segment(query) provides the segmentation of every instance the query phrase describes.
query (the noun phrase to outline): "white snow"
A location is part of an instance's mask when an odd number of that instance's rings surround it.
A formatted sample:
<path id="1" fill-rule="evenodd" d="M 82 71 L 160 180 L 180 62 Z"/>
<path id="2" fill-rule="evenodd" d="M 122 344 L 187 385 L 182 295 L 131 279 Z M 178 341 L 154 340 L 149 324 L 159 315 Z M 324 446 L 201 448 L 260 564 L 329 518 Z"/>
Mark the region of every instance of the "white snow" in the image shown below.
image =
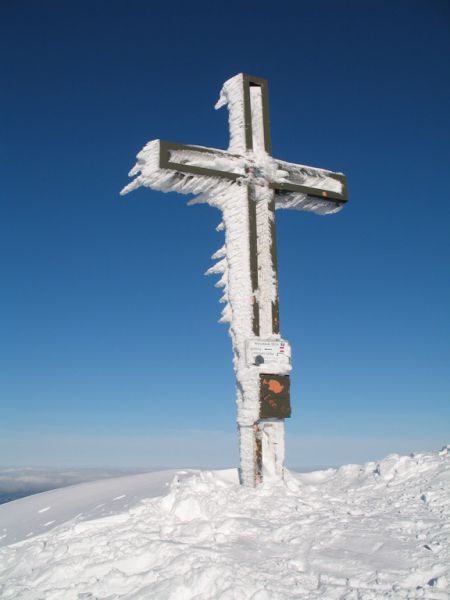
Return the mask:
<path id="1" fill-rule="evenodd" d="M 257 300 L 259 305 L 260 315 L 260 336 L 264 338 L 271 337 L 278 338 L 279 334 L 273 334 L 272 329 L 272 305 L 276 300 L 278 292 L 277 280 L 272 259 L 271 250 L 272 246 L 271 229 L 273 218 L 273 213 L 270 209 L 270 205 L 273 199 L 274 192 L 268 188 L 256 187 L 255 192 L 256 211 L 257 233 L 258 275 L 258 289 Z"/>
<path id="2" fill-rule="evenodd" d="M 160 140 L 152 140 L 137 154 L 137 163 L 130 172 L 129 176 L 136 176 L 134 180 L 121 191 L 122 196 L 142 186 L 165 192 L 171 191 L 186 194 L 201 194 L 207 197 L 210 192 L 214 191 L 214 195 L 211 200 L 211 204 L 215 205 L 214 200 L 215 196 L 232 185 L 229 180 L 222 179 L 217 177 L 182 175 L 171 169 L 160 168 Z M 211 167 L 211 159 L 201 151 L 198 156 L 197 166 Z M 223 169 L 226 163 L 225 158 L 221 163 Z M 234 168 L 234 162 L 232 162 L 229 169 Z"/>
<path id="3" fill-rule="evenodd" d="M 243 74 L 238 74 L 225 82 L 221 90 L 218 102 L 216 103 L 215 108 L 219 109 L 224 106 L 227 106 L 229 115 L 229 126 L 230 136 L 229 151 L 236 153 L 243 154 L 246 149 L 244 111 Z"/>
<path id="4" fill-rule="evenodd" d="M 50 520 L 58 525 L 66 522 L 75 517 L 79 521 L 107 516 L 114 513 L 121 512 L 145 497 L 162 494 L 177 472 L 176 470 L 164 471 L 112 478 L 78 484 L 33 495 L 15 501 L 0 505 L 0 546 L 8 545 L 41 534 L 48 525 Z"/>
<path id="5" fill-rule="evenodd" d="M 287 473 L 285 481 L 252 489 L 239 487 L 237 471 L 158 473 L 99 482 L 95 499 L 87 483 L 26 498 L 0 506 L 0 529 L 7 523 L 11 530 L 20 526 L 18 512 L 37 535 L 0 548 L 0 597 L 4 600 L 154 599 L 159 600 L 280 600 L 287 599 L 324 600 L 449 600 L 450 596 L 450 446 L 438 453 L 425 453 L 408 456 L 391 455 L 381 461 L 304 474 Z M 55 514 L 66 515 L 43 534 L 38 510 L 48 505 Z M 118 511 L 115 500 L 118 494 L 132 499 Z M 103 504 L 97 515 L 93 507 L 102 497 Z M 170 487 L 163 485 L 172 479 Z"/>

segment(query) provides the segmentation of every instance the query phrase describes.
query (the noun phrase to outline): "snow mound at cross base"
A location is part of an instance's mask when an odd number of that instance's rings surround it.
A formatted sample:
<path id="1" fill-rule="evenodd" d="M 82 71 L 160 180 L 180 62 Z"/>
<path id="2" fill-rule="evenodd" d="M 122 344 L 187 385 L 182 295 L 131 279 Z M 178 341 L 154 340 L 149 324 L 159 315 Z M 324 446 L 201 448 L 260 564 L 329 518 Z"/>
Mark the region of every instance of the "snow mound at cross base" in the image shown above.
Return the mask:
<path id="1" fill-rule="evenodd" d="M 392 455 L 381 461 L 304 474 L 287 473 L 285 482 L 252 490 L 238 486 L 236 470 L 176 474 L 166 495 L 143 499 L 122 512 L 82 521 L 75 517 L 46 533 L 3 548 L 0 552 L 0 598 L 5 599 L 86 600 L 90 599 L 239 600 L 307 599 L 338 600 L 410 599 L 448 600 L 450 577 L 450 456 L 448 447 L 439 452 L 404 456 Z M 71 488 L 66 488 L 68 502 Z"/>

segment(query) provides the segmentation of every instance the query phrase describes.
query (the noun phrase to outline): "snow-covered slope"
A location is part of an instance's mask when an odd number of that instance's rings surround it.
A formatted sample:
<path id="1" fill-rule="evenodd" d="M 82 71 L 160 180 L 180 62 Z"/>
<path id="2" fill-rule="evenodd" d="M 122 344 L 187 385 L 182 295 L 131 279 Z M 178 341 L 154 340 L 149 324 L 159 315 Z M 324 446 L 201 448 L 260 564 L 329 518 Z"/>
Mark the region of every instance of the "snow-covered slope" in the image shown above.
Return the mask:
<path id="1" fill-rule="evenodd" d="M 99 480 L 48 491 L 24 498 L 0 506 L 0 547 L 21 541 L 43 533 L 75 518 L 79 521 L 89 520 L 119 513 L 135 505 L 142 499 L 161 495 L 165 493 L 175 474 L 182 473 L 186 475 L 195 471 L 184 471 L 168 470 Z"/>
<path id="2" fill-rule="evenodd" d="M 440 452 L 405 456 L 391 455 L 382 461 L 305 474 L 288 473 L 284 483 L 252 489 L 239 487 L 236 470 L 212 472 L 165 472 L 121 478 L 65 488 L 9 503 L 0 507 L 1 528 L 7 526 L 9 536 L 24 537 L 26 530 L 38 533 L 46 526 L 53 529 L 0 549 L 0 598 L 7 599 L 141 599 L 204 600 L 208 599 L 267 600 L 279 599 L 338 600 L 409 599 L 449 600 L 450 571 L 450 446 Z"/>

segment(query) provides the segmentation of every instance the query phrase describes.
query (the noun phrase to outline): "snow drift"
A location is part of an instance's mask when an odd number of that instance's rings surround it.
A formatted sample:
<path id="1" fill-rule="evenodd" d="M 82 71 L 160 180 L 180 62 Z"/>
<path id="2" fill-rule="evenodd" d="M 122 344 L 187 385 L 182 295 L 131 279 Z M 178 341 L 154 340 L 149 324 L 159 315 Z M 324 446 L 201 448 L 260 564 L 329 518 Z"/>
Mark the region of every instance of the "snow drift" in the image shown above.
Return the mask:
<path id="1" fill-rule="evenodd" d="M 278 599 L 339 600 L 410 599 L 449 600 L 450 572 L 450 446 L 439 452 L 405 456 L 391 455 L 381 461 L 304 474 L 288 473 L 285 481 L 252 489 L 239 487 L 237 471 L 158 473 L 98 482 L 97 499 L 92 499 L 92 483 L 45 493 L 0 506 L 0 532 L 11 535 L 7 523 L 19 509 L 29 529 L 33 520 L 51 521 L 65 506 L 66 520 L 42 534 L 0 548 L 0 598 L 5 599 L 153 599 L 176 600 L 237 599 L 268 600 Z M 128 499 L 127 506 L 113 508 L 119 497 Z M 103 494 L 101 508 L 94 506 Z"/>

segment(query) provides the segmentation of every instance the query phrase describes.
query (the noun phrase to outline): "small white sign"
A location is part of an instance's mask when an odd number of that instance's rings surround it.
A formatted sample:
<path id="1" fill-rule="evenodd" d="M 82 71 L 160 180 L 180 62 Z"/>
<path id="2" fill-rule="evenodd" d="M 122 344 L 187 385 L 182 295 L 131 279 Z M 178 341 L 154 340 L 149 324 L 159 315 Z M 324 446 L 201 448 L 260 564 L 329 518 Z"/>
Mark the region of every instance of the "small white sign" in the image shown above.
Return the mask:
<path id="1" fill-rule="evenodd" d="M 266 363 L 277 364 L 283 367 L 289 366 L 291 362 L 291 348 L 288 342 L 284 340 L 272 340 L 274 339 L 265 340 L 258 338 L 252 338 L 247 341 L 246 353 L 247 363 L 250 366 L 255 365 L 259 366 Z"/>

